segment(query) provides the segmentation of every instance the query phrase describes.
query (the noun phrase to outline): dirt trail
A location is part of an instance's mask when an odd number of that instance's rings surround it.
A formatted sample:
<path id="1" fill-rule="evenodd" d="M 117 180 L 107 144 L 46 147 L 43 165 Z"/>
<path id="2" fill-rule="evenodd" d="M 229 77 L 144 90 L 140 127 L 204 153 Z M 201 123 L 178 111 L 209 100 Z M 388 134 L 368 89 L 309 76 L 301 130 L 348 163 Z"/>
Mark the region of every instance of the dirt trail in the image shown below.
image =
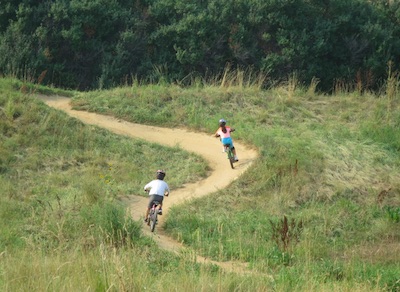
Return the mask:
<path id="1" fill-rule="evenodd" d="M 165 235 L 162 228 L 164 218 L 167 216 L 169 207 L 173 205 L 182 203 L 189 199 L 206 195 L 228 186 L 234 180 L 247 170 L 248 168 L 257 157 L 257 152 L 247 146 L 235 141 L 235 146 L 238 152 L 239 162 L 235 164 L 235 169 L 231 169 L 224 153 L 222 153 L 222 147 L 218 139 L 203 133 L 196 133 L 181 129 L 173 129 L 142 125 L 119 120 L 113 117 L 82 111 L 72 110 L 69 98 L 57 96 L 37 96 L 48 105 L 57 109 L 61 110 L 85 123 L 95 125 L 109 130 L 117 134 L 133 137 L 169 146 L 178 146 L 189 151 L 195 152 L 205 158 L 211 169 L 210 175 L 206 178 L 198 182 L 185 184 L 183 187 L 176 190 L 171 190 L 171 195 L 165 199 L 163 211 L 163 216 L 160 216 L 160 221 L 154 234 L 150 233 L 147 226 L 144 226 L 143 232 L 152 237 L 158 243 L 161 248 L 178 253 L 184 248 L 181 244 Z M 133 219 L 138 220 L 143 217 L 148 198 L 131 195 L 128 201 Z M 228 271 L 243 272 L 245 264 L 226 262 L 217 262 L 209 260 L 200 256 L 194 256 L 197 262 L 204 263 L 213 263 L 223 268 Z"/>

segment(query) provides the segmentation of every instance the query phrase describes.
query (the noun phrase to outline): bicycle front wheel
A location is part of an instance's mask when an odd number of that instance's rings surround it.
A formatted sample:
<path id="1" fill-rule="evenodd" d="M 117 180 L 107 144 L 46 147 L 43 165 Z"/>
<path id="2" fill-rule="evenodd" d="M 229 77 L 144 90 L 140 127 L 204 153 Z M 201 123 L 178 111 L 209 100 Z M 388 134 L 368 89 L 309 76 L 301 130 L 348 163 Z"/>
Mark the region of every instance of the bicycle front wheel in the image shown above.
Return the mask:
<path id="1" fill-rule="evenodd" d="M 228 159 L 230 163 L 231 168 L 234 169 L 234 157 L 231 149 L 230 151 L 229 149 L 228 154 Z"/>

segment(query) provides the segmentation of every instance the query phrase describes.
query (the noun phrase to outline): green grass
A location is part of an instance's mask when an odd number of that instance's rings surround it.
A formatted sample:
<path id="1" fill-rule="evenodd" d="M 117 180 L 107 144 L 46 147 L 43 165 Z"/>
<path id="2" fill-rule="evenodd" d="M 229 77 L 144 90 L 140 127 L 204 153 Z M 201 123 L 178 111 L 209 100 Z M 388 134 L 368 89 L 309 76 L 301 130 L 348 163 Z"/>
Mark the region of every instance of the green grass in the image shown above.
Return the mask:
<path id="1" fill-rule="evenodd" d="M 400 203 L 400 165 L 399 96 L 379 97 L 367 93 L 345 92 L 330 96 L 317 94 L 312 88 L 301 88 L 293 82 L 266 91 L 257 86 L 217 85 L 198 84 L 188 88 L 171 85 L 138 85 L 105 91 L 69 92 L 75 108 L 103 113 L 134 122 L 171 127 L 183 127 L 211 134 L 215 131 L 218 119 L 224 117 L 236 129 L 235 138 L 258 148 L 260 157 L 250 169 L 226 189 L 192 202 L 189 208 L 174 205 L 166 221 L 166 232 L 189 247 L 187 255 L 177 256 L 158 250 L 152 241 L 142 235 L 136 223 L 129 220 L 118 201 L 119 197 L 137 193 L 158 167 L 159 161 L 175 175 L 169 176 L 169 184 L 174 188 L 207 174 L 208 168 L 199 157 L 190 156 L 184 151 L 117 136 L 107 131 L 83 124 L 45 106 L 28 92 L 15 91 L 25 84 L 4 78 L 0 80 L 0 218 L 0 261 L 5 263 L 0 270 L 0 286 L 6 290 L 28 290 L 32 288 L 56 290 L 142 290 L 162 287 L 167 290 L 208 291 L 263 291 L 267 290 L 326 291 L 338 290 L 353 291 L 397 291 L 400 287 L 400 226 L 396 216 Z M 236 260 L 250 263 L 250 274 L 231 276 L 212 266 L 202 266 L 192 262 L 192 252 L 220 261 Z M 161 271 L 155 279 L 151 271 L 152 265 Z M 29 277 L 35 269 L 41 269 L 40 277 Z M 42 89 L 45 94 L 62 94 L 51 89 Z M 284 215 L 288 220 L 288 233 L 284 233 Z M 24 284 L 17 280 L 21 275 L 29 280 Z M 26 256 L 31 262 L 20 262 Z M 84 272 L 78 273 L 81 264 Z"/>

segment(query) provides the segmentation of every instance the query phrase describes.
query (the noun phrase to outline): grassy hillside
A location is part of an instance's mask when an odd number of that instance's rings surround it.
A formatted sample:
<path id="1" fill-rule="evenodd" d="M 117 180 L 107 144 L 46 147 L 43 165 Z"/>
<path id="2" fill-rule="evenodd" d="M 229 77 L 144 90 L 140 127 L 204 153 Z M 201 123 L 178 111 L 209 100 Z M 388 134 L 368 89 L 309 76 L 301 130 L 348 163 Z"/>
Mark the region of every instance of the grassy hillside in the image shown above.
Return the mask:
<path id="1" fill-rule="evenodd" d="M 338 290 L 352 291 L 377 290 L 397 291 L 400 287 L 400 137 L 399 124 L 400 118 L 398 85 L 389 85 L 384 96 L 337 91 L 333 96 L 319 95 L 311 88 L 300 88 L 294 79 L 282 86 L 269 90 L 241 83 L 200 84 L 187 88 L 170 85 L 138 85 L 105 91 L 58 93 L 71 95 L 75 108 L 113 115 L 129 121 L 171 127 L 183 127 L 212 134 L 216 130 L 218 118 L 224 117 L 235 129 L 234 137 L 259 149 L 260 158 L 250 170 L 227 189 L 195 201 L 190 210 L 174 207 L 167 220 L 166 229 L 173 237 L 183 241 L 195 252 L 219 261 L 234 260 L 250 263 L 250 274 L 232 277 L 213 267 L 203 267 L 192 263 L 190 254 L 178 257 L 158 250 L 150 240 L 141 234 L 138 223 L 128 219 L 116 198 L 136 192 L 157 167 L 158 159 L 156 153 L 162 153 L 163 162 L 180 175 L 168 179 L 173 188 L 207 173 L 207 167 L 199 157 L 192 162 L 186 152 L 116 136 L 106 131 L 85 125 L 45 106 L 28 93 L 33 91 L 51 94 L 52 89 L 25 85 L 14 80 L 0 79 L 1 205 L 0 261 L 5 262 L 0 271 L 0 286 L 8 290 L 37 288 L 107 290 L 138 290 L 161 287 L 165 290 L 185 289 L 191 291 Z M 162 277 L 151 278 L 151 264 L 160 269 Z M 38 268 L 42 277 L 32 276 Z M 30 281 L 21 282 L 20 277 Z"/>

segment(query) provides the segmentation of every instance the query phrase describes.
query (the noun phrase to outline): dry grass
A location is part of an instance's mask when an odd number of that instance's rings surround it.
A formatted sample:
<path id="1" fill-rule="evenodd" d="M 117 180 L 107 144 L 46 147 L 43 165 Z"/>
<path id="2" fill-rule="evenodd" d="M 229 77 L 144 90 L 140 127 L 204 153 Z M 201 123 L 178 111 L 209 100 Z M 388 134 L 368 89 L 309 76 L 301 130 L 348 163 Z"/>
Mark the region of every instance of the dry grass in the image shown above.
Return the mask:
<path id="1" fill-rule="evenodd" d="M 349 189 L 372 190 L 375 194 L 390 187 L 399 188 L 400 174 L 392 171 L 392 166 L 376 163 L 388 155 L 375 145 L 363 145 L 359 143 L 348 141 L 340 143 L 342 144 L 333 145 L 330 143 L 329 148 L 331 151 L 328 150 L 328 146 L 325 147 L 325 163 L 326 167 L 324 171 L 324 180 L 327 186 L 332 186 L 330 193 L 325 193 L 329 197 L 339 190 Z"/>
<path id="2" fill-rule="evenodd" d="M 344 252 L 343 257 L 346 259 L 355 258 L 363 262 L 367 262 L 373 264 L 398 264 L 400 261 L 400 249 L 399 238 L 392 238 L 384 238 L 380 241 L 372 243 L 364 244 L 359 246 L 353 247 L 351 249 Z"/>
<path id="3" fill-rule="evenodd" d="M 212 266 L 197 266 L 189 256 L 175 256 L 158 250 L 148 241 L 137 248 L 116 248 L 106 242 L 101 244 L 86 237 L 80 241 L 85 251 L 68 249 L 68 241 L 62 232 L 66 227 L 64 221 L 59 219 L 57 210 L 67 212 L 66 201 L 56 200 L 56 189 L 70 185 L 68 192 L 71 202 L 74 195 L 86 192 L 87 200 L 96 200 L 97 187 L 104 188 L 105 178 L 95 179 L 109 169 L 108 162 L 117 163 L 128 172 L 138 170 L 127 167 L 124 161 L 139 161 L 131 155 L 131 149 L 141 149 L 150 158 L 161 149 L 142 149 L 143 145 L 129 143 L 115 137 L 107 137 L 96 150 L 97 156 L 80 150 L 69 156 L 34 157 L 31 147 L 28 159 L 20 160 L 42 168 L 38 175 L 48 172 L 55 173 L 37 181 L 54 187 L 31 187 L 30 196 L 36 200 L 38 192 L 55 198 L 51 205 L 56 219 L 50 231 L 32 232 L 32 236 L 26 239 L 28 247 L 18 252 L 0 252 L 1 272 L 5 290 L 117 290 L 136 291 L 154 289 L 197 291 L 270 291 L 381 291 L 387 284 L 397 290 L 395 273 L 399 270 L 399 223 L 390 221 L 385 214 L 385 206 L 400 206 L 400 185 L 398 152 L 386 140 L 371 136 L 366 125 L 393 126 L 396 120 L 398 108 L 397 95 L 391 101 L 390 122 L 386 119 L 388 100 L 357 92 L 348 94 L 342 87 L 338 96 L 322 96 L 315 93 L 315 84 L 306 92 L 292 80 L 290 84 L 267 91 L 260 90 L 247 81 L 243 72 L 227 72 L 222 80 L 215 80 L 215 86 L 202 85 L 195 88 L 153 86 L 120 88 L 111 91 L 83 93 L 74 102 L 88 108 L 154 124 L 185 125 L 191 128 L 206 131 L 214 130 L 216 116 L 228 116 L 241 131 L 237 131 L 237 138 L 253 144 L 260 150 L 261 157 L 250 170 L 225 190 L 196 202 L 195 211 L 184 214 L 185 209 L 176 211 L 175 227 L 188 246 L 193 239 L 194 252 L 221 259 L 246 259 L 255 273 L 244 276 L 227 274 Z M 76 140 L 79 145 L 93 149 L 93 136 L 77 131 L 66 130 L 73 124 L 66 122 L 54 124 L 54 117 L 49 116 L 41 122 L 42 132 L 53 124 L 55 134 L 74 137 L 73 133 L 79 134 Z M 274 226 L 268 223 L 272 217 L 276 222 L 286 217 L 302 223 L 302 232 L 289 238 L 290 220 Z M 53 245 L 43 256 L 34 245 L 48 237 L 61 242 L 62 246 Z M 104 158 L 104 142 L 114 139 L 117 151 L 125 151 L 123 155 Z M 80 167 L 77 163 L 88 154 L 93 168 L 85 168 L 85 176 L 78 171 L 72 179 L 69 171 Z M 130 177 L 111 172 L 106 173 L 115 179 L 120 179 L 117 184 L 125 192 L 129 191 Z M 20 107 L 10 103 L 1 111 L 8 122 L 16 120 L 15 115 Z M 5 183 L 2 189 L 11 197 L 17 190 L 15 185 Z M 72 139 L 57 140 L 55 135 L 50 141 L 59 149 Z M 271 237 L 274 227 L 279 238 L 280 246 Z M 43 224 L 47 221 L 36 213 L 34 219 Z M 47 212 L 51 211 L 45 202 L 38 206 Z M 151 270 L 154 266 L 161 270 L 155 278 Z M 170 157 L 175 151 L 162 150 Z M 92 143 L 83 144 L 87 137 Z M 177 166 L 175 173 L 184 171 Z"/>

